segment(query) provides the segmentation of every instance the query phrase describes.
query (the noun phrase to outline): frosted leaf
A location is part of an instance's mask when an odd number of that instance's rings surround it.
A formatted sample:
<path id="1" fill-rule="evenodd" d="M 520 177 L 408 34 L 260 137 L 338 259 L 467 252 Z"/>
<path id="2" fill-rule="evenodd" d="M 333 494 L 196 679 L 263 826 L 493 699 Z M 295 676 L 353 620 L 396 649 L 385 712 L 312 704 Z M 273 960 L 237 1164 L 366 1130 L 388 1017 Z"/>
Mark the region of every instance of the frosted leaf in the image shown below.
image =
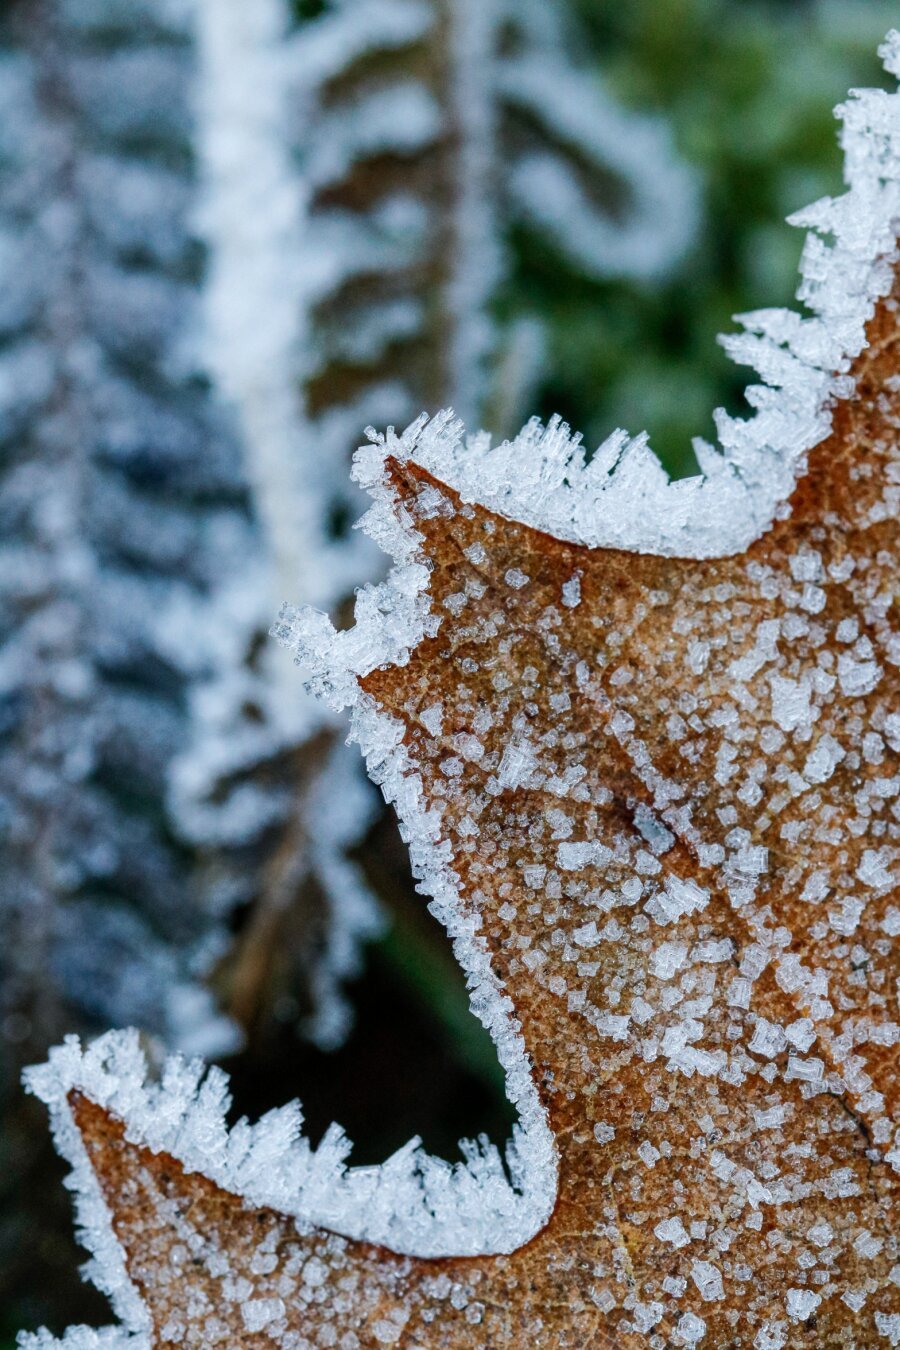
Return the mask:
<path id="1" fill-rule="evenodd" d="M 663 482 L 644 442 L 612 441 L 589 467 L 562 426 L 529 424 L 513 448 L 465 437 L 450 413 L 371 441 L 354 470 L 374 499 L 366 527 L 395 555 L 394 572 L 358 594 L 355 628 L 336 630 L 322 614 L 286 614 L 279 628 L 324 700 L 350 709 L 351 730 L 386 798 L 396 805 L 418 882 L 451 935 L 477 1014 L 492 1033 L 520 1123 L 504 1160 L 488 1144 L 470 1145 L 457 1168 L 428 1156 L 413 1141 L 380 1167 L 353 1169 L 336 1128 L 315 1152 L 296 1132 L 297 1115 L 226 1129 L 224 1083 L 176 1066 L 149 1083 L 133 1036 L 62 1048 L 30 1080 L 50 1105 L 60 1145 L 75 1167 L 86 1229 L 131 1324 L 145 1312 L 162 1329 L 196 1296 L 193 1330 L 202 1343 L 214 1318 L 239 1335 L 240 1301 L 284 1299 L 286 1337 L 383 1343 L 465 1350 L 489 1344 L 580 1345 L 645 1336 L 678 1345 L 871 1344 L 897 1303 L 893 1215 L 900 1179 L 888 894 L 870 886 L 849 935 L 847 917 L 866 882 L 894 864 L 896 763 L 862 760 L 863 735 L 887 730 L 895 693 L 888 661 L 896 524 L 869 511 L 896 466 L 900 351 L 894 245 L 897 97 L 859 93 L 847 114 L 848 202 L 817 209 L 834 237 L 830 265 L 818 253 L 814 318 L 753 317 L 755 328 L 798 343 L 806 360 L 763 360 L 775 383 L 746 424 L 719 419 L 730 466 L 687 489 L 689 502 Z M 837 625 L 855 616 L 854 659 L 884 672 L 864 694 L 840 684 Z M 828 778 L 813 784 L 801 771 L 826 734 L 847 750 Z M 814 616 L 804 591 L 815 551 L 829 580 Z M 632 543 L 632 556 L 572 537 L 574 524 Z M 314 1294 L 274 1288 L 314 1260 Z M 187 1240 L 196 1252 L 173 1284 L 171 1257 Z M 581 604 L 562 605 L 562 584 L 580 572 Z M 817 1223 L 831 1229 L 827 1249 L 809 1235 Z M 424 721 L 440 705 L 440 736 Z M 484 753 L 461 753 L 474 735 Z M 664 920 L 647 907 L 671 902 Z"/>

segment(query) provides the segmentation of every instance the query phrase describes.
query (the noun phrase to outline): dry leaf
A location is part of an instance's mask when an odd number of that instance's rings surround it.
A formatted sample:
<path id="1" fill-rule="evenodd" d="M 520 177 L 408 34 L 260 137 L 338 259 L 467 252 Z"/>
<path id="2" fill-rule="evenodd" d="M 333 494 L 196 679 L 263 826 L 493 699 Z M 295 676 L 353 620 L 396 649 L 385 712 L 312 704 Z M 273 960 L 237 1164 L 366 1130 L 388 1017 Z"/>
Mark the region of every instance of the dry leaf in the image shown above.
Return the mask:
<path id="1" fill-rule="evenodd" d="M 82 1217 L 123 1321 L 152 1344 L 473 1350 L 477 1347 L 783 1347 L 900 1345 L 900 1269 L 896 1247 L 898 975 L 896 635 L 891 626 L 900 470 L 900 319 L 894 222 L 900 215 L 900 98 L 869 91 L 846 108 L 849 194 L 803 217 L 835 240 L 808 243 L 802 294 L 816 318 L 761 311 L 732 347 L 775 387 L 751 391 L 759 413 L 747 423 L 719 421 L 725 457 L 703 452 L 707 481 L 669 485 L 643 444 L 613 437 L 586 469 L 562 426 L 529 427 L 513 446 L 466 445 L 447 416 L 359 452 L 356 474 L 376 499 L 367 525 L 397 559 L 389 582 L 359 595 L 355 629 L 337 634 L 320 614 L 298 613 L 283 625 L 324 698 L 348 706 L 372 775 L 396 804 L 414 864 L 470 978 L 475 1010 L 492 1030 L 523 1123 L 509 1159 L 512 1185 L 487 1146 L 456 1171 L 411 1151 L 376 1169 L 343 1170 L 337 1134 L 311 1155 L 292 1108 L 226 1132 L 224 1077 L 174 1062 L 149 1086 L 134 1036 L 116 1034 L 84 1052 L 73 1041 L 31 1080 L 53 1107 L 60 1144 L 75 1165 Z M 890 70 L 900 72 L 900 36 L 885 47 Z"/>

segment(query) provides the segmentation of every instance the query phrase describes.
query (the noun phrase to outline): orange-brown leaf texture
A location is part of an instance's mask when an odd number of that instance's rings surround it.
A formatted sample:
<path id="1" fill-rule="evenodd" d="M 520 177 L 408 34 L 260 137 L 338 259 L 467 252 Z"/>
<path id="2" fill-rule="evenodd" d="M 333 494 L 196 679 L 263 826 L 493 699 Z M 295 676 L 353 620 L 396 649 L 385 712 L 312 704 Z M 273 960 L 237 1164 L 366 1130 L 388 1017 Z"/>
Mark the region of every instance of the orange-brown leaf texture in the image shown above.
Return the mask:
<path id="1" fill-rule="evenodd" d="M 172 1160 L 127 1142 L 117 1121 L 85 1100 L 75 1102 L 77 1120 L 160 1345 L 335 1346 L 343 1350 L 618 1346 L 871 1346 L 899 1309 L 896 1203 L 900 1179 L 884 1157 L 897 1107 L 897 903 L 888 861 L 898 771 L 887 725 L 897 694 L 887 656 L 896 562 L 896 522 L 884 508 L 898 474 L 900 334 L 896 298 L 881 302 L 855 368 L 856 394 L 836 408 L 833 434 L 813 452 L 785 516 L 742 556 L 691 562 L 576 547 L 461 502 L 414 465 L 392 466 L 397 493 L 423 538 L 440 627 L 403 665 L 367 675 L 365 691 L 404 725 L 406 745 L 451 842 L 465 908 L 476 916 L 519 1022 L 560 1153 L 559 1195 L 550 1223 L 513 1255 L 433 1260 L 404 1257 L 318 1231 L 300 1235 L 292 1218 L 252 1208 Z M 498 788 L 497 765 L 516 738 L 537 747 L 543 783 Z M 438 703 L 443 711 L 437 736 L 422 717 Z"/>

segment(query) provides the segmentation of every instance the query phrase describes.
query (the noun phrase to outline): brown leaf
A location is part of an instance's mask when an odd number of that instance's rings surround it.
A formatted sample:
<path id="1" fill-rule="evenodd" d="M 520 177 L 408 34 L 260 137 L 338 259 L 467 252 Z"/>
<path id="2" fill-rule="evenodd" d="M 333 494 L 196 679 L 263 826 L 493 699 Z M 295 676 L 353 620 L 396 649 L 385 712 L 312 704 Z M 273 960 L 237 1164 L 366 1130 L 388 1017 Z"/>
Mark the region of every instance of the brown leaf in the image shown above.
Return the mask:
<path id="1" fill-rule="evenodd" d="M 497 1036 L 530 1131 L 522 1149 L 540 1184 L 529 1214 L 552 1198 L 553 1162 L 539 1157 L 546 1120 L 559 1163 L 555 1204 L 539 1232 L 507 1254 L 422 1259 L 349 1240 L 250 1202 L 197 1172 L 198 1145 L 188 1165 L 145 1144 L 154 1098 L 124 1123 L 93 1071 L 57 1071 L 157 1344 L 472 1350 L 476 1347 L 863 1346 L 900 1342 L 896 1202 L 898 1193 L 896 880 L 897 722 L 890 628 L 896 560 L 897 429 L 900 424 L 900 282 L 875 307 L 827 436 L 814 448 L 787 505 L 745 553 L 713 558 L 663 557 L 570 544 L 466 501 L 406 455 L 386 459 L 394 516 L 416 545 L 392 592 L 397 608 L 378 621 L 405 631 L 402 591 L 428 570 L 421 638 L 409 655 L 352 654 L 353 634 L 331 638 L 307 615 L 296 620 L 298 639 L 325 690 L 362 662 L 356 730 L 398 809 Z M 386 754 L 364 741 L 394 724 L 402 747 Z M 533 1073 L 539 1108 L 517 1077 L 520 1043 Z M 209 1175 L 228 1174 L 214 1140 Z M 426 809 L 436 838 L 422 842 Z"/>

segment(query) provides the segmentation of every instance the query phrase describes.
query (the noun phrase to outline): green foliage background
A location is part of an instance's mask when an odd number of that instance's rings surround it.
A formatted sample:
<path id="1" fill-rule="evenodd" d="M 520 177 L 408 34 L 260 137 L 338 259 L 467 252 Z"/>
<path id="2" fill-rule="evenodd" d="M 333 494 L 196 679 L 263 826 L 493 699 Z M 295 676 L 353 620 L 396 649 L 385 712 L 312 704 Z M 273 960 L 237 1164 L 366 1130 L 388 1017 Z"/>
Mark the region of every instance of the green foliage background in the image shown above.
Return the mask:
<path id="1" fill-rule="evenodd" d="M 711 411 L 721 403 L 738 412 L 747 375 L 729 362 L 715 340 L 738 312 L 792 302 L 803 233 L 785 226 L 785 216 L 820 196 L 841 190 L 841 161 L 832 109 L 854 85 L 887 85 L 875 49 L 899 15 L 896 5 L 873 0 L 828 0 L 817 4 L 794 0 L 574 0 L 573 7 L 589 39 L 594 58 L 622 101 L 643 110 L 657 109 L 669 119 L 679 151 L 702 174 L 704 222 L 695 248 L 665 285 L 601 284 L 558 276 L 551 259 L 528 240 L 519 240 L 522 262 L 514 305 L 526 300 L 551 319 L 553 336 L 540 412 L 560 411 L 594 443 L 619 424 L 632 432 L 649 429 L 652 444 L 674 473 L 692 470 L 691 436 L 713 437 Z"/>

